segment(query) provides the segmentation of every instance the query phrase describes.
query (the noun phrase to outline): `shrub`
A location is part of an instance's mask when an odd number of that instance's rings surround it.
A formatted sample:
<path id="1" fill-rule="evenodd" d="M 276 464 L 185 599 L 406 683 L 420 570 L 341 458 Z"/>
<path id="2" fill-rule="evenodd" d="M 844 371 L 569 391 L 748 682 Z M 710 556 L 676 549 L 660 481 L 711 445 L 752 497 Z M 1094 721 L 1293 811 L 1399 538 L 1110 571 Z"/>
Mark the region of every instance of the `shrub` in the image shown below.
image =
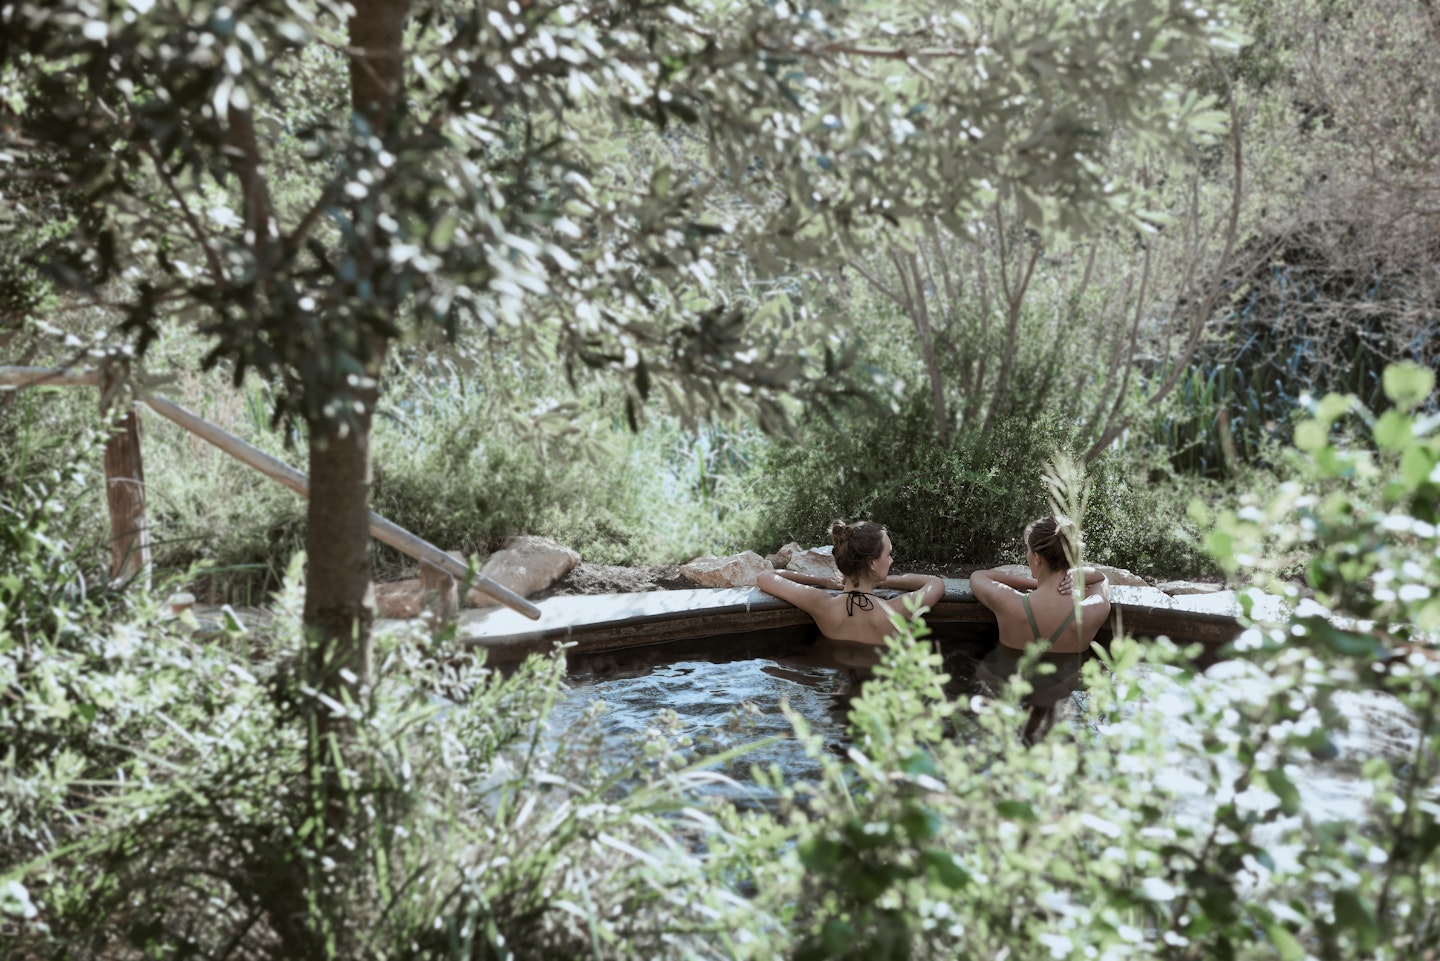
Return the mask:
<path id="1" fill-rule="evenodd" d="M 934 443 L 922 398 L 913 396 L 897 418 L 875 410 L 854 411 L 842 424 L 808 424 L 798 442 L 778 442 L 764 456 L 759 474 L 769 499 L 761 503 L 759 542 L 777 545 L 793 539 L 809 545 L 821 539 L 835 517 L 867 517 L 886 524 L 904 560 L 917 558 L 935 563 L 986 564 L 1009 561 L 1022 551 L 1020 540 L 1025 523 L 1048 510 L 1042 471 L 1052 452 L 1065 447 L 1066 436 L 1059 418 L 1048 415 L 1004 421 L 988 434 L 961 433 L 947 449 Z M 1094 492 L 1086 524 L 1091 559 L 1140 571 L 1172 574 L 1208 572 L 1214 569 L 1185 527 L 1185 489 L 1138 481 L 1127 451 L 1103 455 L 1091 469 Z"/>
<path id="2" fill-rule="evenodd" d="M 257 661 L 241 635 L 207 643 L 147 610 L 126 624 L 81 623 L 68 645 L 17 637 L 0 625 L 0 728 L 8 747 L 0 787 L 0 929 L 10 958 L 182 955 L 205 958 L 568 958 L 601 953 L 719 957 L 732 930 L 762 932 L 774 925 L 703 872 L 696 850 L 713 828 L 707 817 L 684 808 L 695 773 L 678 759 L 679 732 L 660 726 L 632 751 L 620 750 L 584 723 L 557 740 L 544 727 L 565 670 L 563 657 L 533 658 L 511 672 L 490 671 L 475 656 L 436 653 L 407 635 L 383 642 L 384 667 L 344 749 L 348 760 L 339 792 L 318 791 L 311 726 L 335 708 L 306 682 L 299 627 L 300 599 L 291 582 Z"/>
<path id="3" fill-rule="evenodd" d="M 1022 671 L 999 697 L 970 700 L 974 734 L 947 737 L 947 723 L 963 707 L 936 693 L 938 661 L 907 627 L 888 642 L 882 669 L 851 708 L 852 763 L 820 755 L 824 776 L 814 785 L 772 784 L 786 796 L 784 856 L 765 860 L 748 847 L 775 825 L 757 815 L 736 816 L 731 835 L 745 840 L 716 857 L 751 880 L 761 905 L 784 919 L 798 958 L 1045 957 L 1409 958 L 1432 947 L 1440 894 L 1440 770 L 1434 745 L 1440 734 L 1440 516 L 1440 418 L 1410 413 L 1433 394 L 1434 374 L 1413 365 L 1387 370 L 1386 391 L 1396 408 L 1375 417 L 1352 398 L 1328 397 L 1296 431 L 1305 472 L 1271 499 L 1215 520 L 1199 516 L 1217 563 L 1234 575 L 1249 569 L 1294 605 L 1251 622 L 1228 659 L 1201 674 L 1165 640 L 1142 644 L 1122 636 L 1085 669 L 1087 691 L 1068 720 L 1037 745 L 1024 744 L 1026 678 Z M 1340 445 L 1332 428 L 1350 411 L 1372 424 L 1372 451 Z M 1313 602 L 1296 606 L 1297 589 L 1272 575 L 1293 563 L 1286 551 L 1304 551 Z M 1347 720 L 1363 704 L 1386 719 L 1384 740 L 1347 738 Z M 1305 784 L 1345 777 L 1344 806 L 1306 792 Z M 1351 482 L 1378 474 L 1374 501 Z"/>

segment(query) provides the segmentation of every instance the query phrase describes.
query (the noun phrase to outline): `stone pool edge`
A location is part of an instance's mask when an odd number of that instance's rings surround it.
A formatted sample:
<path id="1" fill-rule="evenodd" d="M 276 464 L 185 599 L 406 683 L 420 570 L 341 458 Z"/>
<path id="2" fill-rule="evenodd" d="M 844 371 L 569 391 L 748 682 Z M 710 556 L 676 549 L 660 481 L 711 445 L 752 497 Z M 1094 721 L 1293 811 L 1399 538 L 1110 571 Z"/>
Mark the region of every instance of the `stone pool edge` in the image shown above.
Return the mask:
<path id="1" fill-rule="evenodd" d="M 517 662 L 532 653 L 548 653 L 557 643 L 570 645 L 575 654 L 671 643 L 682 639 L 801 626 L 811 622 L 807 614 L 754 588 L 699 588 L 695 589 L 595 595 L 559 595 L 537 602 L 543 616 L 536 622 L 503 608 L 465 609 L 458 618 L 458 642 L 465 646 L 485 648 L 492 663 Z M 1212 657 L 1240 633 L 1240 604 L 1233 590 L 1206 595 L 1171 596 L 1153 587 L 1113 586 L 1109 632 L 1120 628 L 1139 638 L 1165 636 L 1179 644 L 1201 643 Z M 979 635 L 994 630 L 994 615 L 975 600 L 966 578 L 948 578 L 945 597 L 925 619 L 933 626 Z M 1278 598 L 1264 597 L 1260 606 L 1282 609 Z"/>

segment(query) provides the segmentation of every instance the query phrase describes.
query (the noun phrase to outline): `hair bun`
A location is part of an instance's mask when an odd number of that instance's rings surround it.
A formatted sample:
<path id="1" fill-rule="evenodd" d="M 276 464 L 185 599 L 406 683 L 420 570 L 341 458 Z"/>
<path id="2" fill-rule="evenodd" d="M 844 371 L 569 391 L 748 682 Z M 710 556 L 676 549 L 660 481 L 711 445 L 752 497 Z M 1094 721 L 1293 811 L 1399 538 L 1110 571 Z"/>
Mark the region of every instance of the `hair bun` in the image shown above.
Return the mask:
<path id="1" fill-rule="evenodd" d="M 830 532 L 834 543 L 838 545 L 844 542 L 848 537 L 850 533 L 850 527 L 844 520 L 836 520 L 831 525 Z"/>

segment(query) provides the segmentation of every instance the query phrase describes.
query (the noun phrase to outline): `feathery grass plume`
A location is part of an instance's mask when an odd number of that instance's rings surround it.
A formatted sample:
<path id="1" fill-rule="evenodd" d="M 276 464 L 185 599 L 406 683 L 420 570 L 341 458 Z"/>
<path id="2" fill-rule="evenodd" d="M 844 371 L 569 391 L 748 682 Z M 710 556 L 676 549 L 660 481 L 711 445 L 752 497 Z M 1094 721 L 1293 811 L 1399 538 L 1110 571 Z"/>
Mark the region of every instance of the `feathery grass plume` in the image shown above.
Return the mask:
<path id="1" fill-rule="evenodd" d="M 1062 539 L 1066 552 L 1067 563 L 1072 567 L 1082 566 L 1084 547 L 1081 535 L 1081 527 L 1088 504 L 1090 493 L 1090 481 L 1082 464 L 1063 451 L 1057 450 L 1051 456 L 1042 477 L 1046 487 L 1050 511 L 1056 518 L 1063 533 L 1066 527 L 1073 527 L 1073 534 Z"/>

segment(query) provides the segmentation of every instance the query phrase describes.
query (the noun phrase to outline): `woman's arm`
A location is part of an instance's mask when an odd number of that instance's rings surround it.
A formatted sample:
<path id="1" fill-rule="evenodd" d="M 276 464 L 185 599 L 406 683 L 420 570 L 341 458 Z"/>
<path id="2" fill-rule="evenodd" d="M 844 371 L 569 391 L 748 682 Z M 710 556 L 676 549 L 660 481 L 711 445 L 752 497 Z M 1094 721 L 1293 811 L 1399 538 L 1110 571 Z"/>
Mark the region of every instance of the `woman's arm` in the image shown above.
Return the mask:
<path id="1" fill-rule="evenodd" d="M 972 591 L 975 579 L 982 576 L 995 583 L 1021 591 L 1032 591 L 1038 587 L 1038 583 L 1033 577 L 1005 572 L 995 569 L 976 571 L 971 575 Z"/>
<path id="2" fill-rule="evenodd" d="M 1087 599 L 1093 597 L 1100 597 L 1109 602 L 1109 584 L 1107 576 L 1097 569 L 1086 567 L 1085 572 L 1085 595 Z"/>
<path id="3" fill-rule="evenodd" d="M 935 575 L 910 574 L 890 575 L 883 581 L 876 585 L 877 588 L 900 590 L 919 596 L 921 604 L 932 610 L 945 595 L 945 587 L 944 580 Z"/>
<path id="4" fill-rule="evenodd" d="M 822 591 L 796 581 L 793 576 L 795 572 L 763 571 L 757 575 L 756 585 L 759 590 L 785 601 L 813 615 L 818 608 L 819 603 L 830 596 Z M 787 577 L 781 574 L 793 575 Z"/>
<path id="5" fill-rule="evenodd" d="M 977 601 L 990 610 L 998 612 L 1007 597 L 1018 598 L 1020 590 L 1032 590 L 1037 585 L 1033 579 L 992 570 L 983 570 L 972 573 L 969 581 L 971 590 Z M 1016 585 L 1027 585 L 1020 588 Z"/>
<path id="6" fill-rule="evenodd" d="M 843 588 L 843 579 L 838 572 L 828 577 L 823 577 L 787 570 L 776 570 L 772 572 L 762 572 L 756 577 L 758 586 L 758 577 L 768 574 L 803 585 L 830 590 L 839 590 Z"/>
<path id="7" fill-rule="evenodd" d="M 1104 573 L 1096 568 L 1088 567 L 1083 568 L 1084 576 L 1084 589 L 1082 593 L 1084 597 L 1102 596 L 1108 600 L 1108 578 Z M 1077 569 L 1067 569 L 1062 579 L 1058 585 L 1058 589 L 1061 594 L 1072 594 L 1074 590 L 1074 582 L 1073 575 Z"/>

